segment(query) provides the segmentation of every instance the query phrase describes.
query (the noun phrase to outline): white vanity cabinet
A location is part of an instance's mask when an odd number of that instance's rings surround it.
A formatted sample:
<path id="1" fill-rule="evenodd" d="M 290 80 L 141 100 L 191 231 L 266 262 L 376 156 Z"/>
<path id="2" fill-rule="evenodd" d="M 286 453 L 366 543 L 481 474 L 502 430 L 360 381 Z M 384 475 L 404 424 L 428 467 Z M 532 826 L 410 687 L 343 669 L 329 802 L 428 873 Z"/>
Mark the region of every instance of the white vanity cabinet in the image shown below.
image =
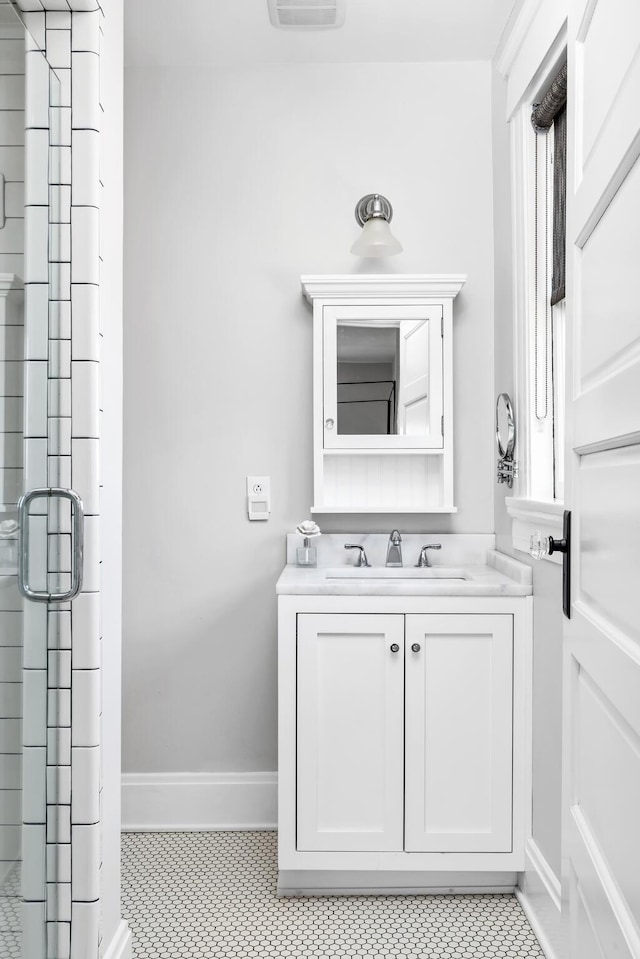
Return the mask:
<path id="1" fill-rule="evenodd" d="M 280 891 L 367 890 L 507 889 L 515 885 L 515 872 L 523 867 L 524 686 L 523 665 L 530 609 L 527 598 L 445 597 L 279 596 L 279 845 Z"/>
<path id="2" fill-rule="evenodd" d="M 512 705 L 513 625 L 510 615 L 400 614 L 300 614 L 297 632 L 297 849 L 302 850 L 389 850 L 413 852 L 507 852 L 511 851 Z"/>

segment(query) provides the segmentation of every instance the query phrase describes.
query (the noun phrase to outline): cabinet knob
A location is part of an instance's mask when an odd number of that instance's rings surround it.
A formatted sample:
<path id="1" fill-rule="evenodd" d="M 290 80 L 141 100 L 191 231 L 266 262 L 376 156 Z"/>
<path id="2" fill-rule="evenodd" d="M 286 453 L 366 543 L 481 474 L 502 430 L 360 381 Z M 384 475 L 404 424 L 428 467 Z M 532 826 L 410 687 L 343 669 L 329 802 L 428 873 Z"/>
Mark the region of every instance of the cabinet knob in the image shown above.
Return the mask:
<path id="1" fill-rule="evenodd" d="M 325 427 L 328 429 L 333 429 L 335 423 L 334 419 L 330 418 L 329 418 L 325 420 Z"/>
<path id="2" fill-rule="evenodd" d="M 419 652 L 421 648 L 420 644 L 416 643 L 413 643 L 411 647 L 412 651 L 415 653 Z"/>
<path id="3" fill-rule="evenodd" d="M 391 643 L 390 649 L 392 653 L 396 653 L 399 652 L 400 647 L 397 643 L 393 643 L 392 645 Z"/>

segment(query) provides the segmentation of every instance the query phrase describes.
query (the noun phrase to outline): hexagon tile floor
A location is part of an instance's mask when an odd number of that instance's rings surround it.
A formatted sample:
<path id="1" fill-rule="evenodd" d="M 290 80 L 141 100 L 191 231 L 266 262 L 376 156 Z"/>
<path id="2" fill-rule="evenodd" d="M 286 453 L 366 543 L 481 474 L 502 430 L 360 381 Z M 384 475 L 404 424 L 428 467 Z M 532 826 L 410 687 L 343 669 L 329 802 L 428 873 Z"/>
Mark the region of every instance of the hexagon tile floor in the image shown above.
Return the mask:
<path id="1" fill-rule="evenodd" d="M 544 959 L 544 955 L 514 895 L 445 896 L 376 896 L 297 898 L 276 898 L 276 834 L 272 832 L 208 832 L 204 833 L 133 833 L 122 836 L 123 913 L 133 930 L 133 959 L 352 959 L 501 959 Z"/>
<path id="2" fill-rule="evenodd" d="M 20 959 L 22 954 L 21 945 L 21 863 L 17 861 L 13 867 L 0 885 L 0 959 Z"/>

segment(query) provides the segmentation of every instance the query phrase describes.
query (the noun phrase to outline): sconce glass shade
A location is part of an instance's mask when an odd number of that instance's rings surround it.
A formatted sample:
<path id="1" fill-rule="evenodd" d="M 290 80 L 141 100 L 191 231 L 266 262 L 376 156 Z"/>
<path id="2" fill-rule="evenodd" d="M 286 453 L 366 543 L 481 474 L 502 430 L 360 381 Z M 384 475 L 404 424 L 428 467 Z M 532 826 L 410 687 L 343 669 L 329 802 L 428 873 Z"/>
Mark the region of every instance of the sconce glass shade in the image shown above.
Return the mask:
<path id="1" fill-rule="evenodd" d="M 361 234 L 354 243 L 351 249 L 352 254 L 364 257 L 379 257 L 395 255 L 402 252 L 402 247 L 398 240 L 394 237 L 386 220 L 378 217 L 370 219 L 364 224 Z"/>
<path id="2" fill-rule="evenodd" d="M 392 235 L 389 225 L 393 212 L 391 205 L 386 198 L 378 194 L 368 194 L 359 201 L 356 207 L 355 214 L 356 220 L 362 228 L 362 232 L 351 248 L 352 254 L 364 257 L 380 257 L 394 255 L 402 251 L 402 247 L 398 240 Z"/>

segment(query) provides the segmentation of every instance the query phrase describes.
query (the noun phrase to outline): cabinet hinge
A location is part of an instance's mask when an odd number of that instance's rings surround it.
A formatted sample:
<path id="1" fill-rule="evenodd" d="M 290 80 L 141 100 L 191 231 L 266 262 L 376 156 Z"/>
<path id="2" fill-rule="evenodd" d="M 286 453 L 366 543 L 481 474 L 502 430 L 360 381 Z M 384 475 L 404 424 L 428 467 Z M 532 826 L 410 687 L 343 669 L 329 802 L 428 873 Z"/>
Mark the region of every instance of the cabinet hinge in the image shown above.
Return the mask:
<path id="1" fill-rule="evenodd" d="M 441 433 L 443 437 L 444 435 L 444 417 L 442 414 L 441 419 Z"/>
<path id="2" fill-rule="evenodd" d="M 441 336 L 443 339 L 444 335 L 444 319 L 445 318 L 441 317 Z"/>

